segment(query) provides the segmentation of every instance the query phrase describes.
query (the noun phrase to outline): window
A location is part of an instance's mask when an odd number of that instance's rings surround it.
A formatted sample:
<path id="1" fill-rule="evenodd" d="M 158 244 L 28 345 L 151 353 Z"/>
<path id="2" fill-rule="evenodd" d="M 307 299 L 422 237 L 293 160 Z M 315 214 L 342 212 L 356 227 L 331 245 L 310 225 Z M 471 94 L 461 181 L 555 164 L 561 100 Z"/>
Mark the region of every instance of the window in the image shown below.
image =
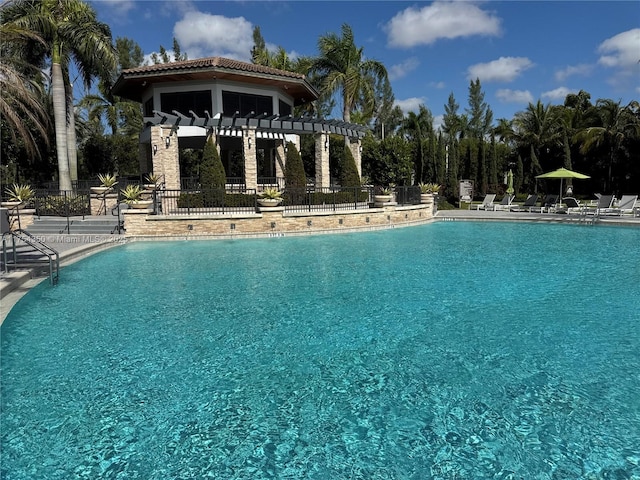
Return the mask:
<path id="1" fill-rule="evenodd" d="M 153 97 L 150 97 L 144 104 L 144 116 L 148 117 L 153 116 L 153 112 L 154 106 L 153 101 Z"/>
<path id="2" fill-rule="evenodd" d="M 190 110 L 200 117 L 205 117 L 205 110 L 212 114 L 212 103 L 210 90 L 205 90 L 201 91 L 183 92 L 161 93 L 161 110 L 166 113 L 171 113 L 174 109 L 184 115 L 189 116 Z"/>
<path id="3" fill-rule="evenodd" d="M 272 97 L 268 96 L 253 95 L 227 91 L 222 91 L 223 109 L 223 115 L 232 117 L 235 112 L 239 112 L 239 116 L 245 116 L 253 112 L 258 115 L 264 113 L 270 116 L 273 112 L 273 108 Z"/>
<path id="4" fill-rule="evenodd" d="M 283 100 L 279 100 L 279 113 L 281 116 L 284 115 L 289 115 L 292 113 L 292 109 L 291 105 L 287 104 L 288 103 L 281 101 Z"/>

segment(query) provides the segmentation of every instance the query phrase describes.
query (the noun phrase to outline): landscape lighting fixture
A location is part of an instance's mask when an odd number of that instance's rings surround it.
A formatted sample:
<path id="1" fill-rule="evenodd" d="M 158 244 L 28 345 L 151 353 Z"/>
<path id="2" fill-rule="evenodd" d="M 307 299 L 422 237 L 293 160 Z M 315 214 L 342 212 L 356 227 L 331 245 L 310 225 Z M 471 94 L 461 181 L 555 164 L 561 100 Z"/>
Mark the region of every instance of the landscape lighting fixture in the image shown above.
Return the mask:
<path id="1" fill-rule="evenodd" d="M 171 139 L 170 136 L 166 136 L 168 137 L 165 137 L 165 144 L 167 148 L 169 147 L 171 143 Z"/>
<path id="2" fill-rule="evenodd" d="M 158 154 L 157 153 L 157 151 L 158 147 L 157 144 L 153 144 L 152 148 L 153 154 L 154 155 Z"/>

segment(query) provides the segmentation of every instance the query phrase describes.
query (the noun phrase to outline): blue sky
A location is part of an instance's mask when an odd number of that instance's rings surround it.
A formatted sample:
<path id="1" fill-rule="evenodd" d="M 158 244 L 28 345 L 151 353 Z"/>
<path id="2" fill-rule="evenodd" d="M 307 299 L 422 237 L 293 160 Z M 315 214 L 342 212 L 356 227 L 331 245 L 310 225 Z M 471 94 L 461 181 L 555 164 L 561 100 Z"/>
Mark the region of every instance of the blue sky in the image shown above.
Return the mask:
<path id="1" fill-rule="evenodd" d="M 281 46 L 291 55 L 316 55 L 318 38 L 330 32 L 340 34 L 342 24 L 351 25 L 357 46 L 363 47 L 365 56 L 382 62 L 388 70 L 397 104 L 406 112 L 416 111 L 422 103 L 432 112 L 438 125 L 449 96 L 453 92 L 461 114 L 468 106 L 469 81 L 479 78 L 495 119 L 508 118 L 540 99 L 545 104 L 562 104 L 566 94 L 586 90 L 594 103 L 598 98 L 608 98 L 625 104 L 640 98 L 640 1 L 486 1 L 482 2 L 418 1 L 283 1 L 93 0 L 99 19 L 111 26 L 113 37 L 129 37 L 136 41 L 148 56 L 162 45 L 170 51 L 174 36 L 190 59 L 218 55 L 249 62 L 253 28 L 258 25 L 269 47 Z"/>

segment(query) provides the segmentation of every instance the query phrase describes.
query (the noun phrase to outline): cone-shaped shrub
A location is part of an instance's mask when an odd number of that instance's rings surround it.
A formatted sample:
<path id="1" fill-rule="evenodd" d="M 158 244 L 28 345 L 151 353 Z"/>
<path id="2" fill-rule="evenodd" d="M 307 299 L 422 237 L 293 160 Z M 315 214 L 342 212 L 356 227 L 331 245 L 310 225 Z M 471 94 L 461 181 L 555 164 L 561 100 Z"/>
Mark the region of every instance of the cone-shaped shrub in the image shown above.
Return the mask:
<path id="1" fill-rule="evenodd" d="M 300 204 L 304 203 L 306 191 L 306 176 L 302 159 L 294 143 L 288 142 L 287 149 L 285 171 L 285 197 L 290 204 Z"/>
<path id="2" fill-rule="evenodd" d="M 356 162 L 350 149 L 345 145 L 344 154 L 344 161 L 340 183 L 342 187 L 361 187 L 361 181 L 357 169 Z"/>
<path id="3" fill-rule="evenodd" d="M 204 206 L 219 206 L 223 204 L 226 179 L 226 175 L 215 144 L 212 137 L 208 138 L 203 151 L 203 159 L 200 170 L 200 183 L 204 202 Z"/>

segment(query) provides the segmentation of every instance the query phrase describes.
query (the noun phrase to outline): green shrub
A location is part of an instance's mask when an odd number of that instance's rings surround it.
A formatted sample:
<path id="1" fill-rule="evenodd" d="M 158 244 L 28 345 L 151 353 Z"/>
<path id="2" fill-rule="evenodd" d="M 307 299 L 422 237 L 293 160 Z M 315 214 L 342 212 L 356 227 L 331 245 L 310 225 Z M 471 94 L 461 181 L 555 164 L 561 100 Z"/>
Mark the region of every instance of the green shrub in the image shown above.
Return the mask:
<path id="1" fill-rule="evenodd" d="M 285 170 L 285 191 L 283 196 L 289 204 L 303 204 L 305 199 L 306 191 L 306 176 L 302 159 L 293 142 L 289 142 L 287 150 Z"/>
<path id="2" fill-rule="evenodd" d="M 200 171 L 200 183 L 202 190 L 204 206 L 219 206 L 223 204 L 224 200 L 224 191 L 226 183 L 226 175 L 215 144 L 211 135 L 205 145 L 203 152 L 203 160 Z"/>
<path id="3" fill-rule="evenodd" d="M 356 165 L 355 160 L 350 149 L 345 145 L 344 154 L 344 163 L 341 174 L 340 183 L 342 187 L 361 187 L 361 182 Z"/>

